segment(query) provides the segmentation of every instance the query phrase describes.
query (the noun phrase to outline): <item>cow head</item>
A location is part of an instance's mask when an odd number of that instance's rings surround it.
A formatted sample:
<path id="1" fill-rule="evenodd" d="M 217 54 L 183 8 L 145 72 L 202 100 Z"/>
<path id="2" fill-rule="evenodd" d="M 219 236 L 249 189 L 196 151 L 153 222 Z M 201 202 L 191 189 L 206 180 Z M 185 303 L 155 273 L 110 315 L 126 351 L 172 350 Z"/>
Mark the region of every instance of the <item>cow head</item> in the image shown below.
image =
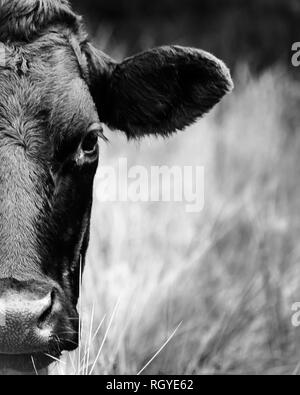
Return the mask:
<path id="1" fill-rule="evenodd" d="M 155 49 L 117 63 L 92 46 L 85 35 L 80 18 L 74 14 L 66 0 L 0 0 L 0 275 L 0 368 L 31 369 L 33 359 L 38 370 L 53 361 L 46 354 L 58 357 L 63 350 L 72 350 L 77 347 L 79 319 L 76 307 L 79 294 L 80 272 L 83 268 L 88 244 L 93 182 L 99 159 L 98 139 L 103 137 L 101 123 L 107 124 L 110 128 L 123 131 L 130 138 L 139 138 L 145 135 L 168 135 L 189 125 L 209 111 L 233 87 L 229 72 L 223 63 L 210 54 L 199 50 L 174 46 Z"/>

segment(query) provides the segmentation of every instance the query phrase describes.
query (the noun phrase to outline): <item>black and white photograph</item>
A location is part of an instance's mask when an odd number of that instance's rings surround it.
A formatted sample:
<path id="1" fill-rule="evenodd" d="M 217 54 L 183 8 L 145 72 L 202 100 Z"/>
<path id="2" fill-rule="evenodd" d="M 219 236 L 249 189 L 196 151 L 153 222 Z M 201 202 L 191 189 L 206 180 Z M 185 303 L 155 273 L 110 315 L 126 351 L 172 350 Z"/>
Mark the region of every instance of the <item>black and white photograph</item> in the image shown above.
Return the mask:
<path id="1" fill-rule="evenodd" d="M 108 392 L 200 391 L 201 376 L 240 375 L 300 375 L 300 0 L 0 0 L 0 376 L 101 376 L 99 387 Z"/>

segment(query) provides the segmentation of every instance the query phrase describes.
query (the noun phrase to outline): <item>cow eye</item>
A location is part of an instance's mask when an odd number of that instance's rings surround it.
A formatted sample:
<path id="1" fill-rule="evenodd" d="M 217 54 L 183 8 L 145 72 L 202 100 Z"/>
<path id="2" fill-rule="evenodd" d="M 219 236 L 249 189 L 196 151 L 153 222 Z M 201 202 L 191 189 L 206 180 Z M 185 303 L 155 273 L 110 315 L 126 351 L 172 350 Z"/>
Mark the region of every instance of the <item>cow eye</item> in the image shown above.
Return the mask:
<path id="1" fill-rule="evenodd" d="M 96 131 L 92 131 L 88 133 L 83 140 L 81 146 L 82 151 L 87 155 L 91 155 L 95 153 L 97 151 L 98 145 L 98 139 L 99 133 Z"/>

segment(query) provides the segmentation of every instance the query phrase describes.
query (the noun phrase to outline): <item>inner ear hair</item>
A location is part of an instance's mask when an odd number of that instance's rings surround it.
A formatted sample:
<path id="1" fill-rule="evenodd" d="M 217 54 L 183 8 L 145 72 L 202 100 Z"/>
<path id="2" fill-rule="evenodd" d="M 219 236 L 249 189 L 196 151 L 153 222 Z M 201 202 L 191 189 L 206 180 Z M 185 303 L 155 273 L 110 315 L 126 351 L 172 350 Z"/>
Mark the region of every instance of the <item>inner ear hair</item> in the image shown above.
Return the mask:
<path id="1" fill-rule="evenodd" d="M 101 79 L 107 80 L 112 74 L 118 64 L 118 63 L 109 56 L 100 50 L 96 49 L 88 40 L 84 40 L 81 44 L 81 53 L 83 53 L 85 57 L 86 61 L 88 65 L 88 84 L 92 90 L 96 89 L 95 85 L 99 84 Z"/>

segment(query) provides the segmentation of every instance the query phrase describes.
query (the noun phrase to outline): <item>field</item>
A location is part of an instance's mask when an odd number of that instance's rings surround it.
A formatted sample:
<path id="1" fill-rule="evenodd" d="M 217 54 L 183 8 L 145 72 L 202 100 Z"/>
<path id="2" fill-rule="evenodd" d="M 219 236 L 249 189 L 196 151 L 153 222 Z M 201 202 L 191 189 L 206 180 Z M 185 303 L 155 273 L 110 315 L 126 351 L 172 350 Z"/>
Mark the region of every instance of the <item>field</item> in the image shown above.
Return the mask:
<path id="1" fill-rule="evenodd" d="M 252 77 L 244 65 L 235 75 L 236 89 L 220 106 L 198 124 L 168 140 L 152 139 L 128 143 L 120 133 L 107 132 L 109 144 L 101 143 L 101 164 L 115 166 L 120 157 L 127 158 L 130 165 L 199 165 L 205 167 L 205 209 L 199 213 L 186 213 L 184 203 L 99 203 L 96 197 L 93 211 L 92 238 L 83 280 L 82 300 L 80 306 L 83 317 L 82 343 L 80 352 L 67 356 L 53 367 L 53 371 L 60 374 L 136 374 L 141 371 L 148 374 L 298 374 L 300 370 L 300 330 L 292 325 L 292 305 L 300 300 L 300 137 L 298 107 L 300 99 L 299 86 L 280 69 L 273 69 L 256 78 Z M 95 181 L 95 196 L 99 181 Z"/>

